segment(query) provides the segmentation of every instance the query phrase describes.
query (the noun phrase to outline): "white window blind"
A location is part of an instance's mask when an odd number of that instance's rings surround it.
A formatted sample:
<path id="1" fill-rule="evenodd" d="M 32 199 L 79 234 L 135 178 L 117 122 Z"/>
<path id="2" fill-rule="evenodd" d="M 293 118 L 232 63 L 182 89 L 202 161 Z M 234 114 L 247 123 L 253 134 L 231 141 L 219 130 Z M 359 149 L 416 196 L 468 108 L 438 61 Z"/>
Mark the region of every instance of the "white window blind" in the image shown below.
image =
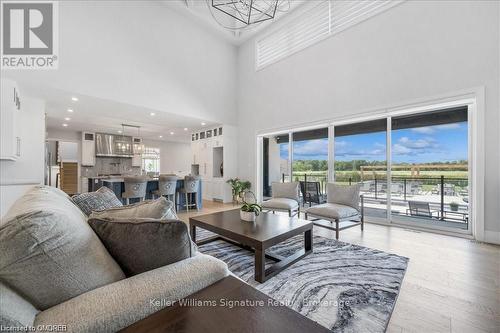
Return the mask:
<path id="1" fill-rule="evenodd" d="M 305 11 L 300 13 L 294 18 L 276 30 L 256 41 L 256 69 L 258 70 L 282 59 L 317 42 L 342 31 L 352 26 L 378 14 L 402 2 L 404 0 L 342 0 L 338 1 L 326 0 L 318 3 Z"/>

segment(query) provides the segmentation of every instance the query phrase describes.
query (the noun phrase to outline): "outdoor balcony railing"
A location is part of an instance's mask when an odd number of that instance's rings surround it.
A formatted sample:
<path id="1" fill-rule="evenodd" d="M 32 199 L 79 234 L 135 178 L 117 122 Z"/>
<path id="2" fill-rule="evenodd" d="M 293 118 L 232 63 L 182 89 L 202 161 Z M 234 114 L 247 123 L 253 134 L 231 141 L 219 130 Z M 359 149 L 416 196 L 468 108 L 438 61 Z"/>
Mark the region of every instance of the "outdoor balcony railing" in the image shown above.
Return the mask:
<path id="1" fill-rule="evenodd" d="M 415 177 L 395 176 L 391 177 L 391 214 L 462 223 L 468 224 L 469 214 L 468 178 L 447 177 L 442 176 L 427 176 Z M 387 195 L 388 191 L 387 180 L 383 175 L 360 181 L 358 176 L 356 180 L 352 178 L 338 175 L 336 178 L 338 183 L 350 184 L 361 183 L 361 192 L 364 196 L 366 206 L 374 209 L 387 210 Z M 304 203 L 318 203 L 326 201 L 326 193 L 327 175 L 326 174 L 310 173 L 293 174 L 292 180 L 301 182 L 301 193 Z M 282 181 L 290 181 L 290 175 L 282 174 Z"/>

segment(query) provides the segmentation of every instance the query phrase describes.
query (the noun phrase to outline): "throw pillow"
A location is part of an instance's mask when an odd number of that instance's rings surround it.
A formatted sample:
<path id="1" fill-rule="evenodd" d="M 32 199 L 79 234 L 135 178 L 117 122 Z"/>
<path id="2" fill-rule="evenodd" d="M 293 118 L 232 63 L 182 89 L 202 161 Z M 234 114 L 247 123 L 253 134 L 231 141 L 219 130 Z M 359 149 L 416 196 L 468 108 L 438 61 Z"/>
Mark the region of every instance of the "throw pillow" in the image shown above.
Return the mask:
<path id="1" fill-rule="evenodd" d="M 90 218 L 115 220 L 116 219 L 150 218 L 153 219 L 178 219 L 173 207 L 173 203 L 165 198 L 161 197 L 155 200 L 148 200 L 125 206 L 112 208 L 101 211 L 94 211 L 90 216 Z"/>
<path id="2" fill-rule="evenodd" d="M 113 191 L 107 187 L 103 186 L 95 192 L 91 192 L 79 194 L 72 197 L 73 202 L 88 216 L 94 211 L 100 211 L 111 208 L 123 206 L 122 202 L 118 199 Z"/>
<path id="3" fill-rule="evenodd" d="M 181 221 L 177 220 L 133 219 L 118 219 L 112 220 L 91 218 L 88 222 L 99 237 L 111 255 L 119 264 L 127 276 L 135 275 L 188 258 L 194 255 L 195 250 L 188 231 L 187 225 Z"/>
<path id="4" fill-rule="evenodd" d="M 91 290 L 120 280 L 125 277 L 123 272 L 89 226 L 83 213 L 68 200 L 49 192 L 49 198 L 40 194 L 36 196 L 32 194 L 26 195 L 33 200 L 24 204 L 26 214 L 16 216 L 8 221 L 0 229 L 0 280 L 6 283 L 17 291 L 38 309 L 44 310 Z M 31 211 L 30 205 L 34 207 L 44 206 L 43 211 Z"/>

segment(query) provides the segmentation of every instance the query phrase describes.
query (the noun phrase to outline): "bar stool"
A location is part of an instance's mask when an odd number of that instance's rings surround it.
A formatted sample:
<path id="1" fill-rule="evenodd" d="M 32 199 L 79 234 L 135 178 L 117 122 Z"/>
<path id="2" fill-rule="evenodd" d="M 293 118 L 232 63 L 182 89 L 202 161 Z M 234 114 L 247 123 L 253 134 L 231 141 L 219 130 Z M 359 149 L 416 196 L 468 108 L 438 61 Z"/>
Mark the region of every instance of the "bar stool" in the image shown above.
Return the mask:
<path id="1" fill-rule="evenodd" d="M 174 175 L 159 175 L 159 189 L 154 191 L 153 194 L 155 196 L 163 196 L 174 203 L 175 211 L 177 210 L 177 205 L 176 190 L 178 177 Z"/>
<path id="2" fill-rule="evenodd" d="M 179 191 L 179 192 L 184 194 L 185 198 L 184 206 L 185 206 L 187 211 L 189 211 L 189 207 L 196 207 L 197 210 L 199 210 L 198 201 L 197 196 L 198 198 L 199 184 L 199 178 L 197 177 L 189 176 L 185 176 L 184 181 L 184 185 Z M 190 203 L 189 197 L 193 198 Z"/>
<path id="3" fill-rule="evenodd" d="M 130 199 L 139 199 L 139 201 L 145 200 L 147 184 L 147 178 L 140 176 L 135 176 L 131 177 L 124 177 L 125 192 L 122 193 L 122 198 L 126 198 L 126 202 L 127 206 L 130 202 Z"/>

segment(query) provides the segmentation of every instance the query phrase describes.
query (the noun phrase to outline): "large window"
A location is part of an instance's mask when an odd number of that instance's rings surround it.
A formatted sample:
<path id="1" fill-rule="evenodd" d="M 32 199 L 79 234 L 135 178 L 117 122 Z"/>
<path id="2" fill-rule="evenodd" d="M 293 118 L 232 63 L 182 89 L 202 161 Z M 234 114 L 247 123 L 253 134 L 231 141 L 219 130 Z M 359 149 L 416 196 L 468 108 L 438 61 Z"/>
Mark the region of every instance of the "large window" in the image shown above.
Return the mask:
<path id="1" fill-rule="evenodd" d="M 160 172 L 160 148 L 145 147 L 144 151 L 142 155 L 142 169 L 147 172 L 151 172 L 158 173 Z"/>
<path id="2" fill-rule="evenodd" d="M 469 153 L 470 135 L 468 119 L 469 113 L 468 105 L 420 113 L 407 113 L 399 111 L 397 115 L 366 121 L 339 124 L 312 130 L 289 132 L 263 138 L 263 198 L 272 196 L 270 183 L 296 181 L 300 183 L 302 205 L 306 207 L 326 202 L 326 183 L 331 180 L 341 184 L 360 184 L 360 191 L 364 198 L 365 216 L 375 220 L 462 232 L 470 232 L 470 198 Z"/>
<path id="3" fill-rule="evenodd" d="M 293 146 L 292 165 L 292 180 L 300 182 L 300 194 L 305 204 L 309 205 L 322 203 L 326 201 L 326 185 L 328 178 L 328 128 L 321 128 L 312 130 L 297 132 L 292 133 Z"/>
<path id="4" fill-rule="evenodd" d="M 463 107 L 435 112 L 392 118 L 392 204 L 391 209 L 393 221 L 452 227 L 462 229 L 468 229 L 469 211 L 468 154 L 468 135 L 467 108 Z"/>
<path id="5" fill-rule="evenodd" d="M 320 41 L 343 31 L 357 24 L 389 9 L 402 2 L 395 0 L 372 0 L 368 1 L 350 0 L 338 1 L 320 0 L 318 1 L 310 1 L 305 10 L 301 10 L 291 14 L 294 17 L 285 24 L 256 41 L 256 68 L 259 69 L 285 58 Z"/>
<path id="6" fill-rule="evenodd" d="M 290 181 L 289 166 L 288 162 L 289 160 L 289 134 L 283 135 L 276 135 L 265 137 L 263 139 L 263 182 L 262 195 L 264 199 L 272 196 L 271 188 L 272 182 L 277 182 Z"/>
<path id="7" fill-rule="evenodd" d="M 378 218 L 386 218 L 387 214 L 387 167 L 386 150 L 387 128 L 387 120 L 383 119 L 337 126 L 334 129 L 335 138 L 334 153 L 334 175 L 335 182 L 343 184 L 353 184 L 357 183 L 361 184 L 361 192 L 364 196 L 365 210 L 366 215 Z"/>

